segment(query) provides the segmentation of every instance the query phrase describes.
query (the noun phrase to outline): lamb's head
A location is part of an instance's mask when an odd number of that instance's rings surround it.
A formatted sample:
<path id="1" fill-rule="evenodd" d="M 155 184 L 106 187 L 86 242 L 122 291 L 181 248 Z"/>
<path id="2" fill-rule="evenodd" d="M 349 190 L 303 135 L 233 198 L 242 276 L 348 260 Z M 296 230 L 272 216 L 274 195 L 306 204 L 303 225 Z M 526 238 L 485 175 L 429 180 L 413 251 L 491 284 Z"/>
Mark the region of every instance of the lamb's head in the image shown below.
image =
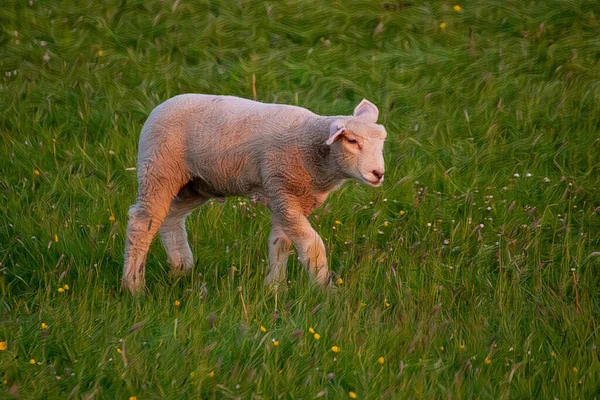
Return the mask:
<path id="1" fill-rule="evenodd" d="M 362 181 L 372 186 L 380 186 L 384 179 L 384 170 L 383 147 L 387 133 L 383 126 L 376 124 L 378 117 L 378 108 L 373 104 L 365 99 L 355 108 L 353 116 L 334 120 L 330 126 L 330 135 L 326 143 L 330 148 L 330 156 L 344 176 Z"/>

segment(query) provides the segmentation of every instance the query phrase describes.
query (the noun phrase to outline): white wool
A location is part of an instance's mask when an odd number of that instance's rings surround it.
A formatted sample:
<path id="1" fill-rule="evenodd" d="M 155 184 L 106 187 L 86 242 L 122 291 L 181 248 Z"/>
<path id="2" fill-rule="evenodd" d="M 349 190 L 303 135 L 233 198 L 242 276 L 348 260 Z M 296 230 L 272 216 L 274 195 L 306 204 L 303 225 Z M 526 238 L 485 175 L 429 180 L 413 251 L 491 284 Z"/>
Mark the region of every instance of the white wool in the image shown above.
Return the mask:
<path id="1" fill-rule="evenodd" d="M 138 200 L 130 209 L 125 254 L 123 285 L 135 293 L 144 286 L 145 260 L 152 239 L 159 230 L 174 273 L 187 273 L 194 264 L 185 229 L 185 220 L 191 211 L 211 198 L 222 198 L 228 196 L 247 196 L 260 199 L 271 209 L 273 226 L 269 239 L 270 272 L 266 282 L 276 284 L 286 280 L 286 265 L 291 243 L 296 247 L 301 262 L 317 282 L 324 285 L 329 282 L 325 248 L 319 235 L 310 225 L 307 216 L 325 201 L 328 194 L 349 178 L 357 179 L 373 186 L 379 186 L 384 179 L 383 146 L 386 135 L 385 129 L 376 123 L 379 110 L 365 99 L 356 108 L 353 116 L 319 116 L 303 108 L 289 105 L 266 104 L 235 97 L 187 94 L 171 98 L 155 108 L 144 125 L 140 138 L 137 171 L 138 175 Z"/>

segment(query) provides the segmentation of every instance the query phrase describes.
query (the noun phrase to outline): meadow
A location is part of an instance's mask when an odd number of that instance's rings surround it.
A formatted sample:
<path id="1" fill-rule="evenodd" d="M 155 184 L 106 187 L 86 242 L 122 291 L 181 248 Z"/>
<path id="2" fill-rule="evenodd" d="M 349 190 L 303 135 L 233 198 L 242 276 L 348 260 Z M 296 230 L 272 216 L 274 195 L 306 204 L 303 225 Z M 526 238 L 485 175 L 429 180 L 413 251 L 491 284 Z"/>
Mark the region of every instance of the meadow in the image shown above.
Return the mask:
<path id="1" fill-rule="evenodd" d="M 177 399 L 192 398 L 291 399 L 574 398 L 600 398 L 600 2 L 590 0 L 538 1 L 494 0 L 475 2 L 424 1 L 75 0 L 3 0 L 0 17 L 0 399 Z M 173 95 L 188 92 L 223 94 L 302 106 L 322 115 L 347 115 L 363 97 L 379 105 L 381 123 L 387 128 L 385 184 L 377 189 L 349 181 L 310 217 L 326 244 L 335 287 L 325 291 L 312 286 L 294 255 L 290 258 L 288 287 L 275 292 L 264 286 L 270 218 L 268 210 L 241 197 L 205 205 L 187 219 L 190 241 L 197 263 L 189 278 L 171 279 L 165 253 L 157 237 L 147 259 L 147 294 L 137 297 L 121 292 L 120 284 L 128 207 L 135 202 L 137 142 L 142 125 L 152 108 Z"/>

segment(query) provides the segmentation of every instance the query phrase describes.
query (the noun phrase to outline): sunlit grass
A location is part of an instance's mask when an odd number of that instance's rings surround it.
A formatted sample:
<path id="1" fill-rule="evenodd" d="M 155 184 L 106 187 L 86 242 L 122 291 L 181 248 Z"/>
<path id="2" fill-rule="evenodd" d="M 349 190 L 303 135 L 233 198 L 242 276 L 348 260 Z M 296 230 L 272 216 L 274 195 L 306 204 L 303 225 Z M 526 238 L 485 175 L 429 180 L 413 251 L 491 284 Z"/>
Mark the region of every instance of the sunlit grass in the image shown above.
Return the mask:
<path id="1" fill-rule="evenodd" d="M 594 398 L 599 388 L 598 323 L 600 304 L 600 48 L 599 7 L 597 1 L 487 2 L 249 2 L 127 1 L 126 6 L 113 2 L 10 0 L 0 8 L 0 288 L 0 397 L 41 398 L 312 398 Z M 312 287 L 295 257 L 290 257 L 290 286 L 276 294 L 264 287 L 270 219 L 268 210 L 239 197 L 206 205 L 188 219 L 189 236 L 197 264 L 189 278 L 171 279 L 164 251 L 156 240 L 148 257 L 148 294 L 138 298 L 119 292 L 127 211 L 136 198 L 135 166 L 139 131 L 149 112 L 163 100 L 185 91 L 254 97 L 261 101 L 296 104 L 322 114 L 348 114 L 364 96 L 378 105 L 388 133 L 385 185 L 377 190 L 348 182 L 310 218 L 326 243 L 335 287 L 326 291 Z"/>

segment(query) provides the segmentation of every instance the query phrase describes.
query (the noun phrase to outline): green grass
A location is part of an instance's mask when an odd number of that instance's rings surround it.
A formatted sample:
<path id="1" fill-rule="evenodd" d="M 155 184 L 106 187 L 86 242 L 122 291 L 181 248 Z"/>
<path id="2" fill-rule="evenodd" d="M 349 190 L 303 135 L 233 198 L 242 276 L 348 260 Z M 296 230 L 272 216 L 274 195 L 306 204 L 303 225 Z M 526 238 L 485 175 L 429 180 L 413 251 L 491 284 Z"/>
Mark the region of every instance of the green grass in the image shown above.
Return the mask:
<path id="1" fill-rule="evenodd" d="M 351 390 L 360 398 L 595 398 L 600 396 L 599 322 L 600 308 L 600 6 L 597 1 L 503 1 L 465 2 L 457 13 L 452 2 L 422 1 L 141 1 L 5 0 L 0 11 L 0 340 L 8 344 L 0 354 L 0 398 L 269 398 L 347 398 Z M 252 97 L 253 74 L 259 101 L 297 104 L 321 114 L 348 114 L 364 96 L 378 105 L 387 132 L 385 185 L 377 190 L 349 182 L 310 218 L 327 244 L 331 268 L 344 282 L 328 292 L 311 287 L 306 273 L 291 256 L 290 287 L 276 296 L 264 286 L 270 220 L 266 209 L 234 198 L 199 209 L 188 220 L 190 239 L 198 264 L 191 277 L 176 281 L 169 276 L 165 252 L 156 240 L 148 257 L 148 294 L 138 299 L 119 291 L 127 210 L 136 198 L 135 164 L 138 135 L 148 112 L 165 99 L 185 91 Z M 311 326 L 322 336 L 318 342 L 308 331 Z"/>

